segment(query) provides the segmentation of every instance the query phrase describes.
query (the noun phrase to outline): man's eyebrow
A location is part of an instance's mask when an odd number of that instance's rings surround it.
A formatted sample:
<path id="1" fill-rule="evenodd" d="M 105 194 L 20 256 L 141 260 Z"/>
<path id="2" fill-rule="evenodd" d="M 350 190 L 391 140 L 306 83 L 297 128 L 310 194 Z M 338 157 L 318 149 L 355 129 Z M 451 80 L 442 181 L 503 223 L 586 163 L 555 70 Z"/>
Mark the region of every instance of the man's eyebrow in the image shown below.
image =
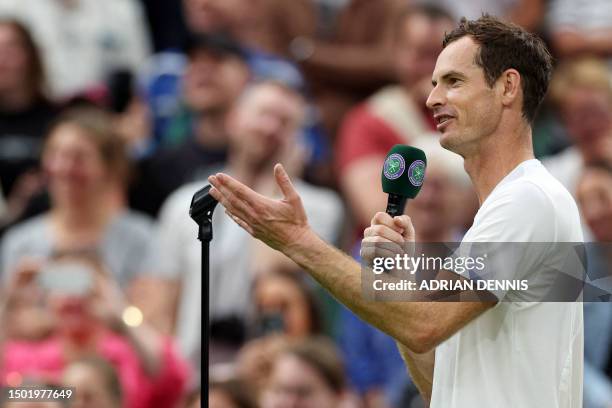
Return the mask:
<path id="1" fill-rule="evenodd" d="M 442 74 L 441 80 L 446 80 L 450 78 L 451 77 L 456 77 L 460 79 L 463 79 L 467 77 L 459 71 L 453 71 L 455 70 L 447 72 L 443 76 Z M 434 79 L 432 79 L 432 85 L 435 86 L 437 85 L 437 81 Z"/>

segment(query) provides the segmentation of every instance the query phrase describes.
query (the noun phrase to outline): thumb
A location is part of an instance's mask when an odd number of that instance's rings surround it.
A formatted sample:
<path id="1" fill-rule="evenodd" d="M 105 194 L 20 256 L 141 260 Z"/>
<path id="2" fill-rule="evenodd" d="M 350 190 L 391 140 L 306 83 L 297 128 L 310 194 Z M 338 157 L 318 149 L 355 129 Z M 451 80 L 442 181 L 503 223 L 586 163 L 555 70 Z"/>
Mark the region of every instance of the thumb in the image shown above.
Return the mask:
<path id="1" fill-rule="evenodd" d="M 299 198 L 299 196 L 282 164 L 279 163 L 274 166 L 274 175 L 277 183 L 285 199 L 290 202 L 294 201 Z"/>
<path id="2" fill-rule="evenodd" d="M 415 241 L 415 231 L 413 225 L 409 216 L 405 215 L 397 216 L 393 219 L 395 225 L 402 229 L 402 235 L 405 241 Z"/>

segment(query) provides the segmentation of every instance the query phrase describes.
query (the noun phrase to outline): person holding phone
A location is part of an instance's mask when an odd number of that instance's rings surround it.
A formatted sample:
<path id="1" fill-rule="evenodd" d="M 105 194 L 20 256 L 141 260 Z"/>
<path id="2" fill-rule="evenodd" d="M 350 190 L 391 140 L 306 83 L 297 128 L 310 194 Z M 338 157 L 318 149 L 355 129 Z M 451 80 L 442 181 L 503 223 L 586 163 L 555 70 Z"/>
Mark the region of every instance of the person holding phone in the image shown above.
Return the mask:
<path id="1" fill-rule="evenodd" d="M 101 357 L 110 363 L 117 372 L 123 393 L 123 403 L 126 408 L 173 407 L 182 396 L 189 374 L 187 366 L 177 354 L 170 340 L 159 335 L 146 324 L 136 310 L 128 306 L 117 284 L 111 277 L 103 263 L 95 255 L 83 253 L 67 253 L 58 255 L 38 269 L 32 268 L 23 270 L 11 280 L 6 297 L 6 304 L 0 317 L 4 326 L 14 307 L 29 302 L 41 302 L 54 322 L 50 335 L 36 341 L 23 341 L 10 338 L 3 339 L 0 349 L 0 384 L 14 384 L 16 378 L 29 378 L 50 382 L 59 382 L 66 366 L 72 362 L 91 355 Z M 40 299 L 31 299 L 36 293 Z"/>

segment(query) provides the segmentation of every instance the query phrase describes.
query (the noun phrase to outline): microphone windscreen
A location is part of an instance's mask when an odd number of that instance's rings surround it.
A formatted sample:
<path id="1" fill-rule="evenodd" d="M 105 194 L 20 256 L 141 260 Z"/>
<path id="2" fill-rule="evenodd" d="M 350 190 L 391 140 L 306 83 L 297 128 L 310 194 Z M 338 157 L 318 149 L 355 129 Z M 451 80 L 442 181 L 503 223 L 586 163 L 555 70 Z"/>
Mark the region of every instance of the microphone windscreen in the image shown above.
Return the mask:
<path id="1" fill-rule="evenodd" d="M 413 199 L 419 192 L 425 177 L 425 173 L 427 162 L 425 154 L 422 150 L 414 147 L 398 144 L 393 147 L 386 156 L 381 176 L 383 191 L 388 194 L 394 194 Z"/>

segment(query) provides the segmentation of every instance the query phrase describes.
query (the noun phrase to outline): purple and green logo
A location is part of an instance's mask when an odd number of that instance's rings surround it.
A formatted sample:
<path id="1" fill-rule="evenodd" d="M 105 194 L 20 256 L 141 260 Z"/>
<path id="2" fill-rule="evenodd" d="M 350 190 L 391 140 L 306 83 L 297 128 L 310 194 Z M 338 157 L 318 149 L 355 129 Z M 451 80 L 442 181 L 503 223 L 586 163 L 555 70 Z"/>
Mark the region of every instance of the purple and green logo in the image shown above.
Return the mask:
<path id="1" fill-rule="evenodd" d="M 404 159 L 399 153 L 394 153 L 389 155 L 385 161 L 383 169 L 383 173 L 386 178 L 392 180 L 399 178 L 403 173 L 405 169 L 405 163 Z"/>
<path id="2" fill-rule="evenodd" d="M 416 187 L 421 186 L 424 180 L 425 172 L 425 163 L 421 160 L 415 160 L 410 166 L 408 170 L 408 177 L 411 183 Z"/>

